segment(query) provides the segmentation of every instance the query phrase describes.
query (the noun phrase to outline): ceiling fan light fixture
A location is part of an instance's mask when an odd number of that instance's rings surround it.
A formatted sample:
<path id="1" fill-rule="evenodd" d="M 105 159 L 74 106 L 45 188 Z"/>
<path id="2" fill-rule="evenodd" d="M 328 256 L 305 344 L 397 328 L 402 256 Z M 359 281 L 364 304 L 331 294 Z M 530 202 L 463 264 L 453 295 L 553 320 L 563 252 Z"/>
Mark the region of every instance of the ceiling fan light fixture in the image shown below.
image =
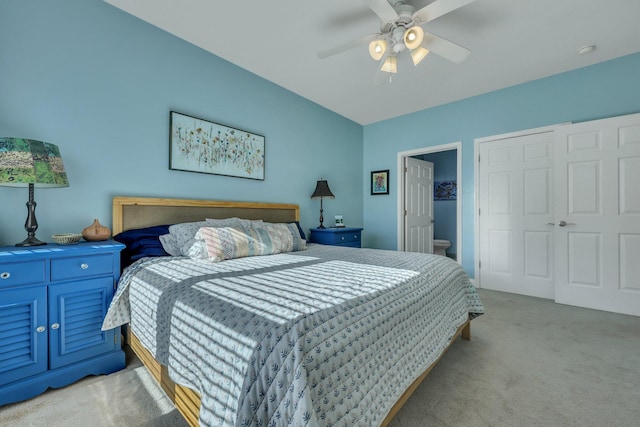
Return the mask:
<path id="1" fill-rule="evenodd" d="M 420 46 L 410 51 L 410 54 L 414 64 L 416 66 L 428 55 L 430 51 Z"/>
<path id="2" fill-rule="evenodd" d="M 384 62 L 381 67 L 381 71 L 391 73 L 397 73 L 397 57 L 395 56 L 388 56 Z"/>
<path id="3" fill-rule="evenodd" d="M 405 31 L 403 39 L 405 44 L 408 49 L 412 50 L 418 48 L 422 44 L 424 37 L 424 32 L 421 27 L 416 25 L 410 28 Z"/>
<path id="4" fill-rule="evenodd" d="M 385 53 L 387 45 L 386 41 L 384 39 L 376 40 L 369 43 L 369 51 L 370 55 L 374 60 L 379 61 Z"/>

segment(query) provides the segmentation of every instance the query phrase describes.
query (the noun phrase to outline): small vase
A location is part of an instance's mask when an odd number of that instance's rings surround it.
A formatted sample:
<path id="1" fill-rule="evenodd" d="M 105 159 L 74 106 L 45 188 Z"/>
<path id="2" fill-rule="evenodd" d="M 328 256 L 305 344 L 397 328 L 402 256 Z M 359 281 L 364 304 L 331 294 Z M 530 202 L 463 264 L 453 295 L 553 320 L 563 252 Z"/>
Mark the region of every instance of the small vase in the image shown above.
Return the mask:
<path id="1" fill-rule="evenodd" d="M 90 241 L 100 241 L 107 240 L 111 236 L 111 232 L 109 228 L 100 224 L 97 218 L 93 223 L 89 226 L 83 229 L 81 234 L 85 240 Z"/>

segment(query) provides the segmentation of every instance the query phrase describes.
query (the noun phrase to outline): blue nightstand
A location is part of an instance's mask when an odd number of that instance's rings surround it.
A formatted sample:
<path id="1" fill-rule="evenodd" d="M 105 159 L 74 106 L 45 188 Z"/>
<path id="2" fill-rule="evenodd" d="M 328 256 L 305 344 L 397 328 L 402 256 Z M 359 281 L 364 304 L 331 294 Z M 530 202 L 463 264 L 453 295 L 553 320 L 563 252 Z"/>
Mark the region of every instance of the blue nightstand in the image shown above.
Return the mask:
<path id="1" fill-rule="evenodd" d="M 350 227 L 345 227 L 343 228 L 323 228 L 325 229 L 313 228 L 310 231 L 310 242 L 328 245 L 352 247 L 361 248 L 361 232 L 364 228 Z"/>
<path id="2" fill-rule="evenodd" d="M 101 326 L 120 277 L 120 252 L 125 245 L 112 241 L 63 245 L 53 244 L 31 247 L 0 247 L 0 350 L 5 356 L 0 358 L 0 405 L 24 400 L 40 394 L 48 388 L 62 387 L 89 375 L 107 374 L 125 368 L 125 355 L 122 349 L 120 328 L 102 331 Z"/>

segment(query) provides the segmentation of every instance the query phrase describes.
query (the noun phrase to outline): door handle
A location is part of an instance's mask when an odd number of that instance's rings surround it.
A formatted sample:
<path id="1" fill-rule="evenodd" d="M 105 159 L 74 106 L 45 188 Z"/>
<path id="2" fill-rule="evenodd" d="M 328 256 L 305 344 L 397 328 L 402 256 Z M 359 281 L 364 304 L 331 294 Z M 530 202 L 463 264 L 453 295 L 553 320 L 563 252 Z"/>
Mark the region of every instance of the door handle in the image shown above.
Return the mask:
<path id="1" fill-rule="evenodd" d="M 570 225 L 577 225 L 574 223 L 569 223 L 563 220 L 562 220 L 557 224 L 561 227 L 564 227 Z"/>
<path id="2" fill-rule="evenodd" d="M 548 222 L 547 225 L 555 226 L 555 223 L 551 222 Z"/>

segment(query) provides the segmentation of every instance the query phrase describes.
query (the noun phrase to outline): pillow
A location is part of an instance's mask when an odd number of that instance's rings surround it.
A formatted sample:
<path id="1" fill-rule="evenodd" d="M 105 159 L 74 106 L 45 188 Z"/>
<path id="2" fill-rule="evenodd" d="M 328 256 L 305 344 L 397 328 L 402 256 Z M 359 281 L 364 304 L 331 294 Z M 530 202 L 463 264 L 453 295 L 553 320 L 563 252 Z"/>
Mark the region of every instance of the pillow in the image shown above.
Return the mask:
<path id="1" fill-rule="evenodd" d="M 169 226 L 169 235 L 161 236 L 160 239 L 164 249 L 173 256 L 189 256 L 184 251 L 193 245 L 195 235 L 200 228 L 205 226 L 222 227 L 231 227 L 240 226 L 244 223 L 238 218 L 228 218 L 226 219 L 209 219 L 202 221 L 180 223 Z"/>
<path id="2" fill-rule="evenodd" d="M 300 251 L 306 249 L 306 241 L 303 236 L 304 236 L 297 222 L 296 222 L 286 224 L 284 223 L 264 223 L 264 226 L 275 226 L 281 229 L 286 228 L 291 235 L 293 240 L 293 245 L 291 251 Z"/>
<path id="3" fill-rule="evenodd" d="M 287 228 L 266 226 L 261 228 L 240 229 L 228 227 L 222 227 L 218 228 L 210 227 L 203 227 L 197 232 L 196 239 L 203 239 L 207 250 L 208 258 L 214 262 L 243 257 L 274 254 L 290 251 L 293 243 L 291 234 Z"/>
<path id="4" fill-rule="evenodd" d="M 170 255 L 165 250 L 160 240 L 160 236 L 168 232 L 169 225 L 161 225 L 145 228 L 128 230 L 114 236 L 113 239 L 126 245 L 126 247 L 121 253 L 121 268 L 126 267 L 135 261 L 143 257 L 164 256 Z"/>
<path id="5" fill-rule="evenodd" d="M 206 218 L 206 222 L 211 225 L 209 226 L 220 227 L 247 228 L 255 227 L 259 227 L 263 224 L 263 220 L 255 220 L 243 219 L 236 217 L 231 218 L 223 219 L 216 219 Z M 233 224 L 228 222 L 233 219 Z"/>
<path id="6" fill-rule="evenodd" d="M 299 221 L 295 221 L 295 225 L 297 226 L 300 237 L 304 240 L 306 240 L 306 237 L 304 232 L 301 226 L 300 225 Z"/>
<path id="7" fill-rule="evenodd" d="M 221 219 L 211 219 L 207 218 L 204 225 L 200 222 L 193 223 L 183 229 L 176 227 L 177 231 L 180 232 L 187 230 L 194 233 L 193 237 L 188 240 L 180 246 L 177 247 L 177 252 L 182 256 L 188 256 L 194 258 L 208 258 L 205 242 L 202 238 L 197 238 L 196 235 L 197 231 L 203 226 L 214 227 L 231 227 L 241 229 L 246 228 L 250 228 L 253 221 L 241 219 L 236 217 L 231 218 Z M 262 221 L 254 221 L 257 223 L 262 223 Z M 198 228 L 194 229 L 196 225 Z"/>
<path id="8" fill-rule="evenodd" d="M 239 221 L 238 223 L 245 226 L 234 226 L 230 227 L 245 232 L 251 229 L 266 229 L 271 234 L 275 235 L 279 242 L 287 241 L 281 252 L 301 251 L 306 249 L 306 241 L 300 237 L 299 231 L 295 223 L 284 224 L 278 223 L 267 223 L 260 220 L 245 220 L 237 218 L 232 218 Z M 206 243 L 202 235 L 196 233 L 195 237 L 176 250 L 183 256 L 204 259 L 209 257 Z M 216 221 L 227 221 L 223 220 L 206 219 L 211 224 L 216 224 L 215 227 L 219 229 L 218 224 L 224 224 Z M 277 237 L 278 233 L 291 234 L 291 246 L 287 237 Z M 248 227 L 249 223 L 252 227 Z"/>
<path id="9" fill-rule="evenodd" d="M 175 236 L 168 233 L 160 236 L 159 239 L 164 250 L 172 256 L 181 256 L 180 249 L 177 245 Z"/>
<path id="10" fill-rule="evenodd" d="M 278 252 L 274 253 L 287 252 L 292 252 L 294 249 L 294 231 L 297 236 L 297 231 L 296 226 L 283 223 L 264 223 L 262 228 L 267 231 L 272 243 Z M 298 246 L 301 239 L 298 238 Z"/>

